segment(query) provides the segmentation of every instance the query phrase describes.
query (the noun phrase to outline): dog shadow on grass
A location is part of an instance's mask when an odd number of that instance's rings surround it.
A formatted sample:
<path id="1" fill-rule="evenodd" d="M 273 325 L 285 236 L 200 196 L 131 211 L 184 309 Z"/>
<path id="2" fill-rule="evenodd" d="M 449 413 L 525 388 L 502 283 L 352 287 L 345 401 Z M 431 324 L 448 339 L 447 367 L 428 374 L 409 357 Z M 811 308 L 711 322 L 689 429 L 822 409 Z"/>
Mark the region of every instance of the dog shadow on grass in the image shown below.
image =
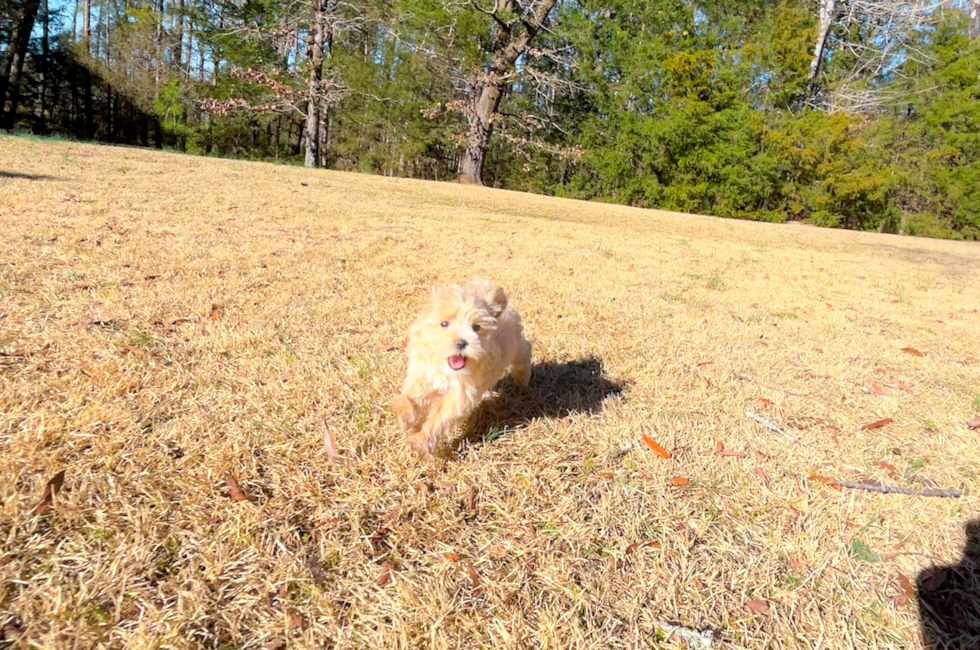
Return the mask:
<path id="1" fill-rule="evenodd" d="M 576 414 L 600 412 L 606 399 L 620 395 L 626 384 L 612 380 L 606 375 L 601 360 L 593 357 L 563 362 L 547 362 L 534 364 L 528 386 L 521 386 L 508 376 L 498 383 L 492 396 L 484 400 L 462 428 L 463 433 L 449 448 L 457 449 L 464 443 L 489 443 L 501 436 L 523 427 L 537 419 L 557 419 Z"/>
<path id="2" fill-rule="evenodd" d="M 980 520 L 973 520 L 966 525 L 966 544 L 959 564 L 932 567 L 924 570 L 917 576 L 917 590 L 923 645 L 929 650 L 980 649 Z"/>

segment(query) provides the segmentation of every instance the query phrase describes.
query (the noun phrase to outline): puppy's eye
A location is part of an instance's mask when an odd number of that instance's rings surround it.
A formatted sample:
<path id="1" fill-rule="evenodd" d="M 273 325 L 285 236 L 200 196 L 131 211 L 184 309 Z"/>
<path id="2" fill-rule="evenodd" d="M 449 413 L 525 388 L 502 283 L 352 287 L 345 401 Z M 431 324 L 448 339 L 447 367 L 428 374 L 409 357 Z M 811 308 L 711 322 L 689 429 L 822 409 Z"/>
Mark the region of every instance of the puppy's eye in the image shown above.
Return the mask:
<path id="1" fill-rule="evenodd" d="M 449 322 L 447 321 L 442 321 L 440 324 L 441 327 L 446 328 L 449 326 Z"/>
<path id="2" fill-rule="evenodd" d="M 472 327 L 473 331 L 476 332 L 480 331 L 481 327 L 479 324 L 474 324 Z"/>

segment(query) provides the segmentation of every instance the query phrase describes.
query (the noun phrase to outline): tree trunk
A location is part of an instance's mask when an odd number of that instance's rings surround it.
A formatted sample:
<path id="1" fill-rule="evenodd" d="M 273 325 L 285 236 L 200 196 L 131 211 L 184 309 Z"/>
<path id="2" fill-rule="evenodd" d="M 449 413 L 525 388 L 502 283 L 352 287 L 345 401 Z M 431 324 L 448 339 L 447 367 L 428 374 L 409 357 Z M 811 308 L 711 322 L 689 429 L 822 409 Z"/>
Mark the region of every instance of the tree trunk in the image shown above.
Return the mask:
<path id="1" fill-rule="evenodd" d="M 821 64 L 823 59 L 826 43 L 834 12 L 835 4 L 835 0 L 819 0 L 819 19 L 813 57 L 811 61 L 808 78 L 812 83 L 819 74 Z"/>
<path id="2" fill-rule="evenodd" d="M 172 59 L 173 66 L 179 71 L 181 67 L 182 60 L 184 33 L 184 0 L 176 0 L 174 11 L 174 22 L 175 42 L 173 46 Z"/>
<path id="3" fill-rule="evenodd" d="M 84 61 L 85 72 L 82 81 L 84 88 L 83 99 L 84 121 L 84 138 L 88 140 L 94 139 L 94 114 L 92 81 L 92 75 L 89 69 L 90 61 Z M 82 29 L 82 38 L 86 54 L 91 56 L 91 0 L 85 0 Z"/>
<path id="4" fill-rule="evenodd" d="M 980 0 L 968 0 L 969 34 L 970 41 L 980 39 Z"/>
<path id="5" fill-rule="evenodd" d="M 511 21 L 507 22 L 495 14 L 495 25 L 490 47 L 491 61 L 486 74 L 474 86 L 474 100 L 469 117 L 469 129 L 466 140 L 467 145 L 459 166 L 459 183 L 482 185 L 484 164 L 499 107 L 507 87 L 505 77 L 517 60 L 526 50 L 539 31 L 545 27 L 548 16 L 558 0 L 538 0 L 532 14 L 519 22 L 510 19 L 515 7 L 515 0 L 503 0 L 500 4 L 499 15 Z M 515 35 L 514 28 L 521 24 L 525 28 Z"/>
<path id="6" fill-rule="evenodd" d="M 48 0 L 42 0 L 41 15 L 42 21 L 42 59 L 40 67 L 39 65 L 41 78 L 40 89 L 40 113 L 38 127 L 38 133 L 46 133 L 47 129 L 48 106 L 47 101 L 50 82 L 50 31 L 49 4 Z"/>
<path id="7" fill-rule="evenodd" d="M 317 166 L 319 161 L 319 138 L 320 134 L 319 123 L 320 118 L 321 92 L 320 85 L 322 78 L 323 52 L 326 30 L 326 24 L 327 0 L 314 0 L 314 21 L 312 37 L 308 43 L 307 54 L 307 62 L 310 68 L 309 73 L 306 124 L 306 140 L 305 167 L 311 168 Z"/>
<path id="8" fill-rule="evenodd" d="M 11 38 L 9 45 L 7 72 L 5 79 L 4 86 L 0 88 L 3 92 L 0 96 L 0 108 L 6 105 L 6 98 L 9 97 L 9 111 L 6 113 L 3 126 L 8 129 L 12 129 L 16 121 L 17 111 L 19 102 L 20 86 L 25 61 L 28 51 L 30 38 L 40 5 L 40 0 L 27 0 L 24 6 L 24 12 L 14 34 Z"/>

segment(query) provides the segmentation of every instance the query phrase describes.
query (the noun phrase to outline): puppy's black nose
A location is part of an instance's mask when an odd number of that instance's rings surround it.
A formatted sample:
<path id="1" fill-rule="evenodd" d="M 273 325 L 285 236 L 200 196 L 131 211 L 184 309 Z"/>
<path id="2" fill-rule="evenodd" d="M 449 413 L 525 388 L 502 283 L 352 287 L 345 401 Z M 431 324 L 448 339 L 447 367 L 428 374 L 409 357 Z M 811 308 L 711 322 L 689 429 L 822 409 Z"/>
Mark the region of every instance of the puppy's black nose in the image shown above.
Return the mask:
<path id="1" fill-rule="evenodd" d="M 456 348 L 461 351 L 466 348 L 468 344 L 465 340 L 460 339 L 455 342 L 455 344 Z"/>

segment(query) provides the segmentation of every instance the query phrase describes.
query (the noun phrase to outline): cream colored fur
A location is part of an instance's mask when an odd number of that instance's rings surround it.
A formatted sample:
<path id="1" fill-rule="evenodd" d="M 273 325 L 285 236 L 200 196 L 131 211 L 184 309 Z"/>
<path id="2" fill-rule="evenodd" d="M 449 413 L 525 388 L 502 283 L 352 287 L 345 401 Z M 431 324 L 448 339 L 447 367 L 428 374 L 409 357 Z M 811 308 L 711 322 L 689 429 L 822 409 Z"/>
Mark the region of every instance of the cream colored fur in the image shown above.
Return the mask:
<path id="1" fill-rule="evenodd" d="M 401 429 L 406 433 L 408 444 L 421 453 L 432 453 L 451 431 L 472 413 L 487 392 L 508 370 L 517 382 L 527 385 L 531 366 L 531 344 L 524 338 L 520 315 L 509 306 L 506 293 L 486 280 L 474 279 L 462 287 L 455 285 L 433 289 L 431 300 L 410 328 L 407 347 L 408 371 L 402 392 L 393 403 Z M 465 365 L 458 369 L 452 365 L 461 363 L 461 356 Z"/>

